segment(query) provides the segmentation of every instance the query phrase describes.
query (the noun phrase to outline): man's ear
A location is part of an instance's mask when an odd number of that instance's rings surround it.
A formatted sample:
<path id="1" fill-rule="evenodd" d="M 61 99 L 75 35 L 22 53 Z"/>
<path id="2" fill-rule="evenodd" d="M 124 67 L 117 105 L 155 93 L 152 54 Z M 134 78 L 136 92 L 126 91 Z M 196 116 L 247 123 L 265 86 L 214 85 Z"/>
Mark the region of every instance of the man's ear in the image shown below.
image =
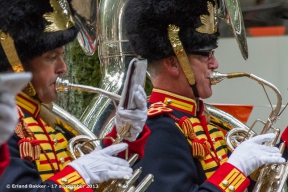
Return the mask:
<path id="1" fill-rule="evenodd" d="M 180 67 L 177 57 L 173 56 L 169 57 L 164 59 L 164 65 L 169 73 L 172 75 L 178 75 L 179 73 L 179 67 Z"/>

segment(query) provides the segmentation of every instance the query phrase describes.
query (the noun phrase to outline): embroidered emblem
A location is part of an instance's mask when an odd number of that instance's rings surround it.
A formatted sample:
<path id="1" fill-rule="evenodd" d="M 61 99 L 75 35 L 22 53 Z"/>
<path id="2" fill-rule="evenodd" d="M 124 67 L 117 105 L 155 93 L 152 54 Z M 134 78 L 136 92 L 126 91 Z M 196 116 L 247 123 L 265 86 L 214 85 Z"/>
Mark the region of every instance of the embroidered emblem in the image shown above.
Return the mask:
<path id="1" fill-rule="evenodd" d="M 148 110 L 148 114 L 147 112 L 148 117 L 153 117 L 161 114 L 173 112 L 173 109 L 167 107 L 167 105 L 161 102 L 156 102 L 158 103 L 154 103 L 151 105 L 150 106 Z"/>
<path id="2" fill-rule="evenodd" d="M 34 139 L 34 135 L 28 127 L 29 126 L 25 123 L 23 118 L 20 118 L 20 120 L 16 126 L 15 128 L 15 132 L 21 139 L 18 143 L 19 146 L 20 156 L 23 159 L 25 159 L 31 162 L 36 160 L 40 158 L 40 150 L 41 152 L 40 146 L 38 141 Z"/>
<path id="3" fill-rule="evenodd" d="M 218 23 L 216 15 L 217 15 L 217 5 L 214 7 L 212 3 L 208 1 L 207 2 L 207 9 L 209 13 L 209 15 L 200 15 L 200 19 L 202 24 L 204 24 L 197 28 L 196 27 L 196 31 L 203 34 L 212 34 L 217 32 L 217 25 Z"/>

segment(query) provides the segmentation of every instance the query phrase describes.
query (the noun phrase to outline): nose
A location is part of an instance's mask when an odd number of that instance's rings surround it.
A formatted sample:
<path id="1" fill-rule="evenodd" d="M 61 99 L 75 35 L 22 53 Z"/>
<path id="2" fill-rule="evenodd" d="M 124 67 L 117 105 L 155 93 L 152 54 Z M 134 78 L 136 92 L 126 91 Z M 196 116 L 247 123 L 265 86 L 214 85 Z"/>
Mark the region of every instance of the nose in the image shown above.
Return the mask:
<path id="1" fill-rule="evenodd" d="M 62 57 L 60 58 L 59 59 L 57 63 L 56 72 L 58 74 L 62 74 L 66 72 L 67 72 L 67 66 L 65 62 Z"/>
<path id="2" fill-rule="evenodd" d="M 209 63 L 209 68 L 212 69 L 217 69 L 219 66 L 218 62 L 215 56 L 213 55 L 210 60 Z"/>

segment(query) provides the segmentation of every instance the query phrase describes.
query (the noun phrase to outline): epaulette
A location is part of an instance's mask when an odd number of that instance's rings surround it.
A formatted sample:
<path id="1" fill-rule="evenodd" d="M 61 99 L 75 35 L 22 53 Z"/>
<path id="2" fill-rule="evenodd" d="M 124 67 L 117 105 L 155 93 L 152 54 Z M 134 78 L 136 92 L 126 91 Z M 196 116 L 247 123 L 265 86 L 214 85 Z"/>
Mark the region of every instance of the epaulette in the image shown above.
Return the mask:
<path id="1" fill-rule="evenodd" d="M 148 117 L 152 117 L 162 114 L 166 113 L 170 113 L 173 112 L 173 109 L 167 107 L 167 105 L 161 102 L 159 102 L 151 104 L 149 108 L 148 107 L 148 111 L 147 115 Z"/>
<path id="2" fill-rule="evenodd" d="M 24 122 L 24 114 L 20 108 L 20 107 L 17 106 L 18 111 L 18 115 L 19 121 L 15 128 L 15 132 L 17 136 L 21 138 L 19 142 L 18 142 L 20 154 L 21 159 L 25 159 L 32 162 L 33 161 L 40 158 L 40 146 L 39 141 L 37 141 L 34 137 L 34 135 L 29 128 L 27 124 L 27 123 Z"/>

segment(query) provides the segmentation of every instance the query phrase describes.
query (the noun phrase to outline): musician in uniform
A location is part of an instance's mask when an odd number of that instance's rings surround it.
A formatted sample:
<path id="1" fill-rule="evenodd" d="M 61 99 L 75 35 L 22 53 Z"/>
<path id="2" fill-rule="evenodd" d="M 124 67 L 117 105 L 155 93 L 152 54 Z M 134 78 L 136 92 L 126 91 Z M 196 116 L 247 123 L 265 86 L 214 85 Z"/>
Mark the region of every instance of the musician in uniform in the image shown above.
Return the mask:
<path id="1" fill-rule="evenodd" d="M 33 76 L 30 82 L 16 97 L 18 123 L 15 127 L 14 134 L 8 141 L 11 162 L 4 172 L 0 181 L 0 191 L 93 191 L 94 185 L 110 179 L 126 178 L 131 176 L 132 170 L 126 160 L 113 156 L 127 148 L 127 144 L 123 143 L 110 146 L 103 149 L 96 148 L 94 151 L 75 160 L 72 159 L 67 149 L 68 139 L 61 131 L 55 129 L 40 118 L 41 103 L 51 103 L 57 99 L 57 93 L 55 89 L 55 83 L 58 76 L 66 72 L 67 68 L 63 59 L 64 45 L 72 41 L 78 32 L 78 28 L 74 22 L 69 4 L 66 0 L 45 0 L 41 1 L 27 0 L 18 0 L 12 1 L 0 0 L 0 22 L 1 44 L 0 53 L 1 57 L 0 66 L 1 71 L 19 72 L 30 71 Z M 139 85 L 138 90 L 135 91 L 135 103 L 141 103 L 136 110 L 117 110 L 118 122 L 130 124 L 134 134 L 128 135 L 126 139 L 132 142 L 138 137 L 136 144 L 145 142 L 145 134 L 139 139 L 138 133 L 142 131 L 147 115 L 146 98 L 143 88 Z"/>
<path id="2" fill-rule="evenodd" d="M 148 60 L 148 68 L 154 89 L 152 91 L 148 105 L 148 118 L 146 123 L 151 131 L 144 150 L 144 157 L 134 167 L 142 167 L 142 177 L 150 173 L 154 175 L 154 181 L 149 187 L 149 192 L 168 191 L 186 192 L 191 191 L 244 191 L 249 185 L 250 181 L 248 177 L 252 172 L 265 163 L 284 163 L 278 148 L 261 145 L 264 141 L 269 141 L 276 137 L 272 134 L 259 135 L 242 143 L 231 153 L 228 148 L 223 133 L 220 129 L 209 124 L 204 112 L 205 108 L 202 99 L 209 98 L 212 94 L 210 79 L 211 72 L 218 68 L 218 63 L 213 53 L 217 46 L 217 41 L 220 34 L 217 30 L 217 0 L 128 0 L 124 13 L 124 21 L 128 39 L 135 53 Z"/>

